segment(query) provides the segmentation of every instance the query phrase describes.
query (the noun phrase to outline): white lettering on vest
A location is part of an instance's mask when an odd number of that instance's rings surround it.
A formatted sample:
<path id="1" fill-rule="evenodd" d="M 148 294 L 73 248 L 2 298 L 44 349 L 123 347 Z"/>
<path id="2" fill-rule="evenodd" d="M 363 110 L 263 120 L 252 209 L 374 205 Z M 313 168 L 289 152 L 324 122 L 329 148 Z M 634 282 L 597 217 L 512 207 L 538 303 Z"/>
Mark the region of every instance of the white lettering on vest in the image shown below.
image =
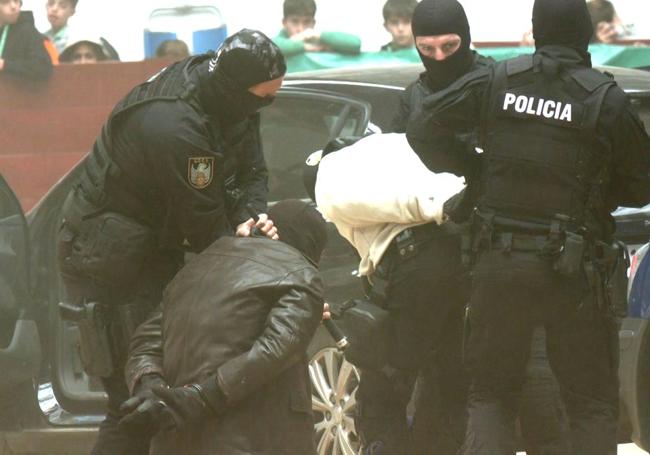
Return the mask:
<path id="1" fill-rule="evenodd" d="M 526 109 L 526 113 L 531 115 L 535 115 L 534 105 L 535 101 L 536 100 L 532 97 L 529 97 L 528 104 L 528 108 Z"/>
<path id="2" fill-rule="evenodd" d="M 572 121 L 572 106 L 571 104 L 567 104 L 564 109 L 560 117 L 560 120 L 562 120 L 570 122 Z"/>
<path id="3" fill-rule="evenodd" d="M 521 95 L 517 96 L 511 93 L 506 93 L 504 99 L 503 110 L 508 111 L 513 107 L 517 113 L 530 115 L 540 117 L 544 117 L 548 119 L 554 119 L 567 122 L 572 122 L 572 105 L 563 103 L 558 101 L 549 100 Z"/>
<path id="4" fill-rule="evenodd" d="M 515 110 L 520 113 L 525 113 L 526 108 L 528 100 L 525 96 L 519 96 L 516 101 L 515 104 Z"/>
<path id="5" fill-rule="evenodd" d="M 547 100 L 544 104 L 543 113 L 544 117 L 549 118 L 553 117 L 553 110 L 551 109 L 554 109 L 556 104 L 555 102 L 551 100 Z"/>
<path id="6" fill-rule="evenodd" d="M 506 93 L 504 101 L 503 110 L 506 111 L 507 111 L 509 106 L 515 103 L 516 97 L 515 95 L 510 93 Z"/>

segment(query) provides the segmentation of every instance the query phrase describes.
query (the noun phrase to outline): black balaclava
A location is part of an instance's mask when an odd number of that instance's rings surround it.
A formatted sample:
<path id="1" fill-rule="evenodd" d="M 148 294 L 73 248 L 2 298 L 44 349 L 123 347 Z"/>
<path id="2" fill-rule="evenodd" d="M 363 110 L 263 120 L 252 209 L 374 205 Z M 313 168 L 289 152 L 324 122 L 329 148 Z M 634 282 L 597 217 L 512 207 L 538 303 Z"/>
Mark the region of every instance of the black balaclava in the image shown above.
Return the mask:
<path id="1" fill-rule="evenodd" d="M 279 240 L 297 249 L 314 263 L 318 264 L 323 250 L 327 241 L 327 232 L 326 223 L 321 214 L 308 203 L 295 199 L 280 201 L 270 209 L 268 215 L 278 230 Z"/>
<path id="2" fill-rule="evenodd" d="M 470 48 L 471 40 L 470 28 L 463 6 L 456 0 L 423 0 L 417 5 L 412 18 L 412 29 L 414 37 L 423 36 L 433 36 L 449 34 L 456 34 L 460 36 L 462 41 L 459 49 L 445 60 L 441 61 L 426 57 L 418 50 L 421 59 L 427 71 L 427 78 L 432 89 L 437 91 L 446 87 L 463 75 L 470 69 L 473 61 L 473 54 Z"/>
<path id="3" fill-rule="evenodd" d="M 585 0 L 536 0 L 533 9 L 533 35 L 537 49 L 547 45 L 559 45 L 571 47 L 583 53 L 587 52 L 588 46 L 593 33 L 593 28 L 590 16 Z"/>
<path id="4" fill-rule="evenodd" d="M 249 87 L 284 76 L 286 72 L 286 62 L 280 49 L 264 34 L 255 30 L 243 29 L 225 40 L 217 52 L 215 57 L 199 66 L 199 87 L 198 98 L 206 113 L 216 115 L 224 124 L 234 124 L 242 121 L 273 102 L 273 97 L 262 98 L 249 92 Z"/>

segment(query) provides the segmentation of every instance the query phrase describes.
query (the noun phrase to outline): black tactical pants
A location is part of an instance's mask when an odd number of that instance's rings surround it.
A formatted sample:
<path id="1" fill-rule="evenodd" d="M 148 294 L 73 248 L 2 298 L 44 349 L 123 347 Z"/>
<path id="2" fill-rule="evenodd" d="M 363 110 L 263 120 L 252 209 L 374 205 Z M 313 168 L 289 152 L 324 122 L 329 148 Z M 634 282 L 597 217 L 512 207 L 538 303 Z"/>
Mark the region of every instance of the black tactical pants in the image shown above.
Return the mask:
<path id="1" fill-rule="evenodd" d="M 418 247 L 419 251 L 412 257 L 403 260 L 393 246 L 381 262 L 388 281 L 385 306 L 389 313 L 389 366 L 382 371 L 363 370 L 357 395 L 358 403 L 358 415 L 356 425 L 366 448 L 366 453 L 399 455 L 427 453 L 455 454 L 462 441 L 465 424 L 465 403 L 466 391 L 463 379 L 460 351 L 462 327 L 462 310 L 467 297 L 463 295 L 463 276 L 459 254 L 459 237 L 440 232 Z M 421 371 L 423 379 L 423 392 L 417 401 L 435 406 L 435 410 L 416 404 L 412 436 L 407 424 L 407 406 L 411 398 L 415 381 Z M 430 400 L 429 387 L 438 391 L 443 400 Z"/>
<path id="2" fill-rule="evenodd" d="M 118 283 L 112 284 L 98 281 L 94 275 L 86 271 L 84 267 L 85 261 L 77 256 L 88 250 L 83 244 L 87 242 L 97 242 L 92 232 L 80 232 L 77 228 L 64 224 L 59 235 L 58 249 L 60 270 L 67 296 L 67 304 L 80 305 L 84 302 L 100 302 L 108 307 L 107 318 L 111 354 L 114 370 L 109 376 L 101 379 L 108 397 L 107 414 L 99 429 L 98 438 L 91 455 L 145 455 L 149 453 L 149 440 L 126 435 L 118 430 L 117 425 L 121 417 L 119 407 L 130 395 L 125 381 L 124 368 L 128 352 L 128 335 L 130 331 L 126 326 L 138 325 L 147 313 L 161 303 L 163 287 L 171 280 L 178 268 L 179 258 L 157 252 L 151 252 L 145 261 L 147 265 L 137 272 L 137 278 L 127 286 L 122 286 Z M 134 315 L 126 320 L 120 315 L 119 307 L 128 307 L 138 309 L 129 313 Z M 130 264 L 124 264 L 125 269 Z"/>
<path id="3" fill-rule="evenodd" d="M 470 306 L 470 332 L 465 352 L 470 380 L 470 390 L 468 399 L 469 421 L 462 453 L 476 455 L 515 454 L 515 420 L 519 407 L 534 327 L 540 324 L 545 326 L 548 359 L 559 384 L 570 426 L 570 454 L 575 455 L 615 454 L 618 411 L 618 337 L 615 322 L 604 316 L 583 278 L 571 279 L 563 277 L 552 269 L 552 264 L 534 252 L 492 250 L 481 253 L 474 268 Z"/>

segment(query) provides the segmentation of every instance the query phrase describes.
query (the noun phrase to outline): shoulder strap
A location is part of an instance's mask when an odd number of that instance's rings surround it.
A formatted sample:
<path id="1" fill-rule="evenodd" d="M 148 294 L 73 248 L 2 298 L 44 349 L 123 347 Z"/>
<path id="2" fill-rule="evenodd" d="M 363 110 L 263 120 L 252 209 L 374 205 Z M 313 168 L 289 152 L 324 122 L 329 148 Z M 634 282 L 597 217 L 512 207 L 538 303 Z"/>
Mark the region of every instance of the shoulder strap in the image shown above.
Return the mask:
<path id="1" fill-rule="evenodd" d="M 594 92 L 604 85 L 614 85 L 615 83 L 612 78 L 596 70 L 589 68 L 582 68 L 571 72 L 571 77 L 574 81 L 588 92 L 592 93 Z"/>

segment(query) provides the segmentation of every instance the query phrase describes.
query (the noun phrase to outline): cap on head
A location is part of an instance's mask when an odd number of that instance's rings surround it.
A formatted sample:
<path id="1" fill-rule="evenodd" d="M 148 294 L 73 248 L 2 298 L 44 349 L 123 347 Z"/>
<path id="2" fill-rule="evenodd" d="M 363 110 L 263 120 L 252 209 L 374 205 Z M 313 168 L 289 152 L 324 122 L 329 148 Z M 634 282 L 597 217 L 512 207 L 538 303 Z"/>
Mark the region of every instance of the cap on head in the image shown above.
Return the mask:
<path id="1" fill-rule="evenodd" d="M 274 205 L 269 211 L 268 216 L 274 223 L 278 230 L 278 234 L 281 241 L 288 244 L 297 249 L 316 264 L 319 262 L 323 250 L 327 241 L 327 232 L 326 223 L 321 214 L 313 207 L 309 204 L 300 200 L 294 199 L 281 201 Z"/>
<path id="2" fill-rule="evenodd" d="M 533 11 L 533 34 L 537 48 L 547 45 L 561 45 L 574 47 L 585 51 L 593 34 L 593 29 L 587 5 L 585 0 L 535 0 Z"/>
<path id="3" fill-rule="evenodd" d="M 466 14 L 461 4 L 456 0 L 422 0 L 415 9 L 412 20 L 412 29 L 414 37 L 423 36 L 435 36 L 449 34 L 458 34 L 461 38 L 463 42 L 461 46 L 469 48 L 471 41 L 470 29 Z"/>
<path id="4" fill-rule="evenodd" d="M 210 73 L 217 69 L 238 85 L 240 89 L 247 89 L 260 83 L 276 79 L 286 75 L 286 64 L 283 54 L 276 44 L 260 31 L 247 29 L 243 29 L 225 40 L 217 52 L 216 64 L 210 64 Z"/>
<path id="5" fill-rule="evenodd" d="M 110 60 L 111 57 L 103 45 L 101 38 L 86 38 L 88 39 L 71 40 L 69 45 L 62 51 L 59 57 L 59 61 L 62 63 L 72 63 L 75 59 L 75 53 L 81 46 L 85 46 L 92 51 L 94 58 L 98 61 L 103 61 Z"/>

